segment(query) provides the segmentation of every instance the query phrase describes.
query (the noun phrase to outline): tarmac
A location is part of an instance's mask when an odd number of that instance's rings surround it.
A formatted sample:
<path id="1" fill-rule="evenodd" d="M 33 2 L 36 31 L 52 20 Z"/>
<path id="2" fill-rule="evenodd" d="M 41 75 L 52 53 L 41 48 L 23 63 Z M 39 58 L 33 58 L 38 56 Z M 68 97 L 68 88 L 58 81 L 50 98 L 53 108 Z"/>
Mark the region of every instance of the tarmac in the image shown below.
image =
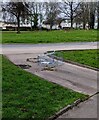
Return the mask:
<path id="1" fill-rule="evenodd" d="M 38 63 L 30 62 L 27 61 L 28 58 L 36 58 L 38 54 L 18 54 L 16 55 L 6 55 L 14 64 L 19 65 L 28 65 L 32 66 L 28 69 L 25 69 L 25 70 L 42 78 L 44 78 L 44 79 L 49 81 L 60 85 L 64 87 L 69 88 L 75 91 L 90 95 L 92 95 L 96 93 L 97 91 L 97 71 L 83 67 L 68 63 L 64 62 L 63 63 L 62 65 L 58 66 L 55 67 L 54 70 L 43 70 L 43 67 L 38 65 Z"/>
<path id="2" fill-rule="evenodd" d="M 97 49 L 98 46 L 97 46 L 99 42 L 73 42 L 69 43 L 53 43 L 43 44 L 45 43 L 41 44 L 16 44 L 18 43 L 14 44 L 5 44 L 1 45 L 0 43 L 0 54 L 17 54 L 30 53 L 28 54 L 33 53 L 43 53 L 47 51 L 51 51 L 62 50 L 76 50 L 91 49 Z"/>

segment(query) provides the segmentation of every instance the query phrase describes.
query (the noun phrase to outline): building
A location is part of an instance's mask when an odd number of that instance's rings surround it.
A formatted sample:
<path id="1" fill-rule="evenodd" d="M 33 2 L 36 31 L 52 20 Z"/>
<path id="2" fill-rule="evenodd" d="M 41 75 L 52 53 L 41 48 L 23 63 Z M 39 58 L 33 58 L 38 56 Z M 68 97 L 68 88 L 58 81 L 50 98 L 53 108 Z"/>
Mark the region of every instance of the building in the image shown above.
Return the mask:
<path id="1" fill-rule="evenodd" d="M 10 31 L 14 30 L 17 30 L 17 24 L 14 22 L 6 22 L 0 21 L 0 29 L 3 30 L 12 30 Z M 64 20 L 66 21 L 62 21 L 60 25 L 61 25 L 61 29 L 69 29 L 71 26 L 71 24 L 69 20 Z M 29 23 L 20 23 L 20 26 L 21 30 L 26 31 L 27 30 L 31 30 L 31 24 Z M 83 29 L 83 23 L 78 24 L 74 23 L 73 26 L 73 28 L 78 28 Z M 41 28 L 42 27 L 46 29 L 50 29 L 50 25 L 48 24 L 41 24 Z M 56 25 L 53 25 L 52 29 L 55 30 L 53 29 L 59 30 L 60 28 L 58 24 L 54 24 Z M 95 22 L 94 29 L 97 29 L 98 24 L 99 23 Z M 86 29 L 88 29 L 88 24 L 86 24 Z M 40 27 L 39 25 L 38 27 Z"/>
<path id="2" fill-rule="evenodd" d="M 13 22 L 6 22 L 0 21 L 0 29 L 5 30 L 17 30 L 17 23 Z M 31 29 L 31 25 L 29 24 L 20 23 L 20 28 L 24 30 L 27 29 L 31 30 L 29 29 Z"/>

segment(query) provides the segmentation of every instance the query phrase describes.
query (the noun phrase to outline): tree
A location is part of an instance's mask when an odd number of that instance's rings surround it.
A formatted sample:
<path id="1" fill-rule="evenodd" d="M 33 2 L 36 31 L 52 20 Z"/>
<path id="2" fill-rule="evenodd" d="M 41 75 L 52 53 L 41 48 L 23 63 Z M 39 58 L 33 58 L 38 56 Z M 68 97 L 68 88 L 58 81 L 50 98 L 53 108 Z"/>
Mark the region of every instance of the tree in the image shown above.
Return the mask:
<path id="1" fill-rule="evenodd" d="M 98 26 L 97 24 L 97 29 L 99 29 L 99 0 L 97 3 L 97 20 Z"/>
<path id="2" fill-rule="evenodd" d="M 20 18 L 25 19 L 27 16 L 29 11 L 28 10 L 28 4 L 25 2 L 8 2 L 4 4 L 3 3 L 2 10 L 5 11 L 6 11 L 15 16 L 17 20 L 17 33 L 20 33 Z"/>
<path id="3" fill-rule="evenodd" d="M 89 23 L 90 29 L 94 29 L 95 21 L 95 16 L 96 6 L 96 2 L 90 2 L 89 5 Z"/>
<path id="4" fill-rule="evenodd" d="M 82 2 L 76 2 L 73 0 L 68 1 L 70 0 L 63 0 L 63 2 L 60 6 L 60 10 L 64 15 L 65 19 L 70 19 L 71 27 L 72 28 L 73 28 L 73 24 L 75 17 L 79 14 L 75 14 L 78 12 L 76 12 L 79 7 L 81 3 Z"/>
<path id="5" fill-rule="evenodd" d="M 66 20 L 60 17 L 59 16 L 56 20 L 57 23 L 59 28 L 62 29 L 61 23 Z"/>
<path id="6" fill-rule="evenodd" d="M 89 23 L 89 7 L 87 2 L 82 2 L 79 7 L 79 9 L 75 12 L 78 12 L 78 17 L 77 15 L 75 19 L 77 20 L 75 21 L 79 21 L 81 25 L 82 23 L 83 25 L 83 29 L 87 28 L 86 27 L 86 24 Z"/>
<path id="7" fill-rule="evenodd" d="M 44 5 L 43 7 L 44 4 L 41 2 L 29 2 L 30 18 L 31 24 L 31 29 L 33 26 L 35 30 L 36 29 L 38 28 L 38 20 L 40 22 L 40 26 L 41 25 L 43 18 L 43 9 Z"/>
<path id="8" fill-rule="evenodd" d="M 79 9 L 76 11 L 80 13 L 79 16 L 76 17 L 76 21 L 77 20 L 79 19 L 82 24 L 83 22 L 83 30 L 84 28 L 85 30 L 87 23 L 90 29 L 94 29 L 95 21 L 96 5 L 96 2 L 82 2 L 80 5 Z"/>
<path id="9" fill-rule="evenodd" d="M 58 4 L 60 3 L 54 2 L 49 2 L 47 3 L 46 4 L 46 19 L 45 24 L 49 24 L 50 26 L 50 30 L 52 30 L 53 25 L 56 24 L 57 20 L 57 18 L 60 12 L 59 9 Z"/>

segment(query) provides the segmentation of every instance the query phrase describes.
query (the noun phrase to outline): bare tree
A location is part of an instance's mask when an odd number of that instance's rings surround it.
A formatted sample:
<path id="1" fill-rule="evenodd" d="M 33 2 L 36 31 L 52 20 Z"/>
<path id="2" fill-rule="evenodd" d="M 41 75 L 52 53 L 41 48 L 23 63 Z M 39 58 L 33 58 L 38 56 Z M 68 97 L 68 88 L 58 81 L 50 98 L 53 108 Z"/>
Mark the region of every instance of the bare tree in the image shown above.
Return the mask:
<path id="1" fill-rule="evenodd" d="M 99 29 L 99 0 L 97 3 L 97 20 L 98 26 L 97 24 L 97 29 Z"/>
<path id="2" fill-rule="evenodd" d="M 61 23 L 64 21 L 65 21 L 65 19 L 61 17 L 59 17 L 56 19 L 56 23 L 57 23 L 59 28 L 62 29 Z"/>
<path id="3" fill-rule="evenodd" d="M 31 24 L 31 29 L 33 26 L 35 30 L 36 29 L 38 28 L 38 20 L 40 22 L 40 26 L 41 25 L 43 18 L 43 13 L 44 3 L 40 2 L 29 2 L 30 18 Z"/>
<path id="4" fill-rule="evenodd" d="M 89 23 L 89 7 L 87 2 L 83 2 L 81 3 L 79 9 L 75 12 L 78 12 L 78 14 L 75 19 L 77 20 L 75 21 L 79 21 L 80 24 L 83 24 L 83 29 L 87 28 L 86 27 L 86 24 Z"/>
<path id="5" fill-rule="evenodd" d="M 64 15 L 65 19 L 70 19 L 71 27 L 72 28 L 73 28 L 73 24 L 74 20 L 77 15 L 76 13 L 78 12 L 76 12 L 79 7 L 81 3 L 82 2 L 76 2 L 73 0 L 68 1 L 70 0 L 63 0 L 63 2 L 60 6 L 60 10 L 65 16 Z"/>
<path id="6" fill-rule="evenodd" d="M 46 4 L 46 19 L 45 23 L 50 25 L 50 30 L 52 30 L 53 25 L 56 24 L 57 18 L 60 12 L 59 9 L 58 4 L 60 3 L 54 2 L 49 2 L 47 3 Z"/>
<path id="7" fill-rule="evenodd" d="M 18 25 L 17 29 L 17 33 L 20 33 L 20 18 L 24 18 L 25 20 L 25 18 L 28 14 L 28 4 L 25 2 L 8 2 L 2 5 L 2 10 L 5 11 L 6 11 L 15 16 L 17 20 L 17 25 Z"/>
<path id="8" fill-rule="evenodd" d="M 89 4 L 88 2 L 89 8 L 89 23 L 90 29 L 94 29 L 95 21 L 95 15 L 96 7 L 97 3 L 95 2 L 90 2 Z"/>
<path id="9" fill-rule="evenodd" d="M 76 21 L 79 20 L 81 24 L 82 22 L 83 24 L 83 30 L 84 28 L 85 30 L 87 23 L 90 29 L 94 29 L 95 21 L 96 5 L 96 2 L 82 2 L 80 5 L 79 9 L 76 11 L 80 14 L 76 17 Z"/>

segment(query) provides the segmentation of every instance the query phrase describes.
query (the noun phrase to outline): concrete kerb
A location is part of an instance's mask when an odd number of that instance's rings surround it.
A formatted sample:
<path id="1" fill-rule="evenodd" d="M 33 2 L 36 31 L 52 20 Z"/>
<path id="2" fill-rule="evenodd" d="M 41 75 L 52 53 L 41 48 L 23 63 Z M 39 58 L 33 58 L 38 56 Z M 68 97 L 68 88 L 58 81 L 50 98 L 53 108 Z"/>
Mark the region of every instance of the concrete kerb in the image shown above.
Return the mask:
<path id="1" fill-rule="evenodd" d="M 99 71 L 99 69 L 97 68 L 96 68 L 86 65 L 75 62 L 74 61 L 66 60 L 63 59 L 62 61 L 65 62 L 76 65 L 82 67 L 88 68 L 96 71 Z M 61 58 L 54 55 L 49 55 L 49 57 L 51 57 L 57 60 L 61 60 Z"/>
<path id="2" fill-rule="evenodd" d="M 76 106 L 82 102 L 82 101 L 83 100 L 80 99 L 76 100 L 73 104 L 69 105 L 68 105 L 62 109 L 58 112 L 56 113 L 52 116 L 47 119 L 48 120 L 54 120 L 58 118 L 58 117 L 66 112 L 71 109 L 75 106 Z M 90 97 L 86 98 L 87 101 L 88 98 Z"/>
<path id="3" fill-rule="evenodd" d="M 79 99 L 75 101 L 73 101 L 75 102 L 70 105 L 68 105 L 62 109 L 58 112 L 57 112 L 52 116 L 47 119 L 48 120 L 54 120 L 58 118 L 60 116 L 66 112 L 71 109 L 73 109 L 73 107 L 75 107 L 79 104 L 85 101 L 87 101 L 87 100 L 95 95 L 99 94 L 99 92 L 96 92 L 96 93 L 92 95 L 87 97 L 84 99 L 83 100 Z"/>

